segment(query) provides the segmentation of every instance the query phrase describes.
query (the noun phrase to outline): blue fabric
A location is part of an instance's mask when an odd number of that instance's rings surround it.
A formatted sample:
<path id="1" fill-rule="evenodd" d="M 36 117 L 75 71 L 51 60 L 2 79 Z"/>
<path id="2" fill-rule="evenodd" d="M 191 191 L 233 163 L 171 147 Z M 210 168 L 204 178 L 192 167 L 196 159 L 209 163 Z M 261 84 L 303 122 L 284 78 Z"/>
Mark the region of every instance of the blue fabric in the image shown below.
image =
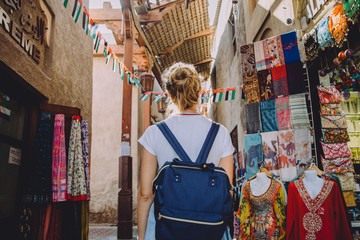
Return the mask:
<path id="1" fill-rule="evenodd" d="M 334 44 L 334 40 L 331 36 L 328 29 L 328 25 L 329 17 L 328 17 L 322 21 L 318 26 L 316 30 L 317 32 L 318 42 L 321 48 L 325 49 L 324 48 L 332 46 Z"/>
<path id="2" fill-rule="evenodd" d="M 277 117 L 276 110 L 276 106 L 275 99 L 271 99 L 271 100 L 261 102 L 261 119 L 263 132 L 278 131 Z"/>
<path id="3" fill-rule="evenodd" d="M 298 48 L 297 35 L 295 31 L 294 31 L 284 34 L 281 35 L 281 39 L 284 55 L 286 65 L 287 64 L 300 61 L 299 49 Z"/>
<path id="4" fill-rule="evenodd" d="M 255 133 L 253 134 L 249 134 L 245 135 L 245 143 L 246 159 L 245 163 L 246 169 L 245 178 L 248 179 L 256 174 L 259 169 L 259 167 L 258 163 L 263 161 L 262 144 L 261 134 L 259 133 Z"/>

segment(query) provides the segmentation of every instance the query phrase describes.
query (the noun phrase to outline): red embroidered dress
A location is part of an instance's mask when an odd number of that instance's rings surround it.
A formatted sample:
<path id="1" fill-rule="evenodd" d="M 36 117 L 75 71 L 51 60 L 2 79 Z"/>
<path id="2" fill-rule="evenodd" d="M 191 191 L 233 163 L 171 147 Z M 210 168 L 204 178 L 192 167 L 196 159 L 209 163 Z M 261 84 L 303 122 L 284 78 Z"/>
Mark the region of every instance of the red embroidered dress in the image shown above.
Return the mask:
<path id="1" fill-rule="evenodd" d="M 288 191 L 287 222 L 286 235 L 286 239 L 291 240 L 314 240 L 318 239 L 335 240 L 341 239 L 342 240 L 353 239 L 348 225 L 344 206 L 341 197 L 341 192 L 337 185 L 332 180 L 325 180 L 324 185 L 322 189 L 315 199 L 312 199 L 307 192 L 302 180 L 300 179 L 289 184 Z"/>

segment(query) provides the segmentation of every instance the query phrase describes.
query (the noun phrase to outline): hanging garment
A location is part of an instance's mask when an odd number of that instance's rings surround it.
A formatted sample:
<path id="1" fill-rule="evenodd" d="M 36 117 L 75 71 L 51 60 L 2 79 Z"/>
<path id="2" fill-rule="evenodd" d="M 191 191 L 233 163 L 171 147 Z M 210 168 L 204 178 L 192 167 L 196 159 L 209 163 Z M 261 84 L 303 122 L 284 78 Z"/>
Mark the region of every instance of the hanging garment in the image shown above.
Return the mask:
<path id="1" fill-rule="evenodd" d="M 248 44 L 240 47 L 240 51 L 241 59 L 242 70 L 243 74 L 247 73 L 247 74 L 256 72 L 256 68 L 254 50 L 254 45 L 252 44 Z"/>
<path id="2" fill-rule="evenodd" d="M 53 202 L 66 201 L 66 190 L 67 184 L 66 179 L 67 181 L 66 174 L 66 154 L 65 139 L 64 126 L 65 122 L 65 118 L 63 114 L 56 114 L 55 117 L 54 131 L 53 140 L 52 163 L 52 180 Z"/>
<path id="3" fill-rule="evenodd" d="M 276 117 L 276 110 L 275 99 L 271 99 L 273 100 L 263 101 L 261 103 L 261 119 L 263 132 L 267 132 L 276 131 L 278 130 L 277 118 Z"/>
<path id="4" fill-rule="evenodd" d="M 306 101 L 305 97 L 305 93 L 300 93 L 302 94 L 298 94 L 290 95 L 289 98 L 290 108 L 291 112 L 291 116 L 292 124 L 294 129 L 299 128 L 309 128 L 310 126 L 309 115 L 307 109 Z"/>
<path id="5" fill-rule="evenodd" d="M 255 71 L 254 73 L 244 74 L 244 90 L 246 98 L 246 102 L 247 104 L 256 102 L 260 102 L 259 84 L 258 81 L 257 74 Z"/>
<path id="6" fill-rule="evenodd" d="M 268 46 L 266 40 L 261 40 L 263 41 L 254 42 L 254 51 L 256 64 L 256 68 L 259 72 L 259 70 L 263 70 L 271 68 L 271 62 L 270 62 Z"/>
<path id="7" fill-rule="evenodd" d="M 350 20 L 353 24 L 357 21 L 360 11 L 360 0 L 344 0 L 343 3 L 343 10 L 346 17 L 349 22 Z"/>
<path id="8" fill-rule="evenodd" d="M 288 96 L 284 97 L 278 98 L 275 99 L 276 105 L 276 110 L 278 129 L 281 130 L 286 130 L 292 128 L 291 115 L 290 105 Z"/>
<path id="9" fill-rule="evenodd" d="M 279 161 L 280 173 L 280 177 L 282 181 L 290 181 L 297 176 L 295 156 L 295 152 L 294 131 L 292 130 L 284 130 L 278 132 L 278 151 Z"/>
<path id="10" fill-rule="evenodd" d="M 317 32 L 318 42 L 321 48 L 324 49 L 333 45 L 334 45 L 334 41 L 330 35 L 328 27 L 329 17 L 328 17 L 322 21 L 318 26 L 316 30 Z"/>
<path id="11" fill-rule="evenodd" d="M 284 65 L 285 63 L 284 55 L 282 46 L 281 37 L 280 35 L 266 39 L 266 41 L 268 45 L 269 56 L 271 64 L 271 67 L 276 67 Z"/>
<path id="12" fill-rule="evenodd" d="M 309 37 L 304 41 L 306 41 L 304 45 L 305 45 L 306 61 L 312 61 L 316 59 L 318 55 L 320 47 L 318 41 L 316 30 L 315 31 L 311 31 L 309 34 Z"/>
<path id="13" fill-rule="evenodd" d="M 321 159 L 324 171 L 327 173 L 337 173 L 350 172 L 354 172 L 354 169 L 351 157 L 340 158 L 328 160 L 321 157 Z"/>
<path id="14" fill-rule="evenodd" d="M 88 121 L 86 120 L 81 120 L 81 134 L 82 150 L 84 166 L 86 183 L 87 193 L 87 200 L 90 200 L 90 174 L 89 155 L 89 149 L 88 144 L 89 146 L 88 139 Z"/>
<path id="15" fill-rule="evenodd" d="M 278 142 L 277 138 L 278 132 L 274 131 L 275 132 L 269 132 L 261 133 L 262 142 L 263 150 L 264 167 L 270 172 L 278 176 L 279 176 L 279 172 L 280 166 L 279 168 L 278 147 Z"/>
<path id="16" fill-rule="evenodd" d="M 328 128 L 326 129 L 322 129 L 322 137 L 323 135 L 322 141 L 325 143 L 340 143 L 349 142 L 350 140 L 347 130 L 348 129 L 341 129 L 337 128 L 333 129 Z"/>
<path id="17" fill-rule="evenodd" d="M 273 83 L 274 93 L 275 98 L 288 96 L 289 94 L 287 77 L 286 72 L 286 67 L 284 64 L 283 66 L 272 68 L 271 69 L 271 74 Z"/>
<path id="18" fill-rule="evenodd" d="M 261 118 L 260 111 L 260 104 L 258 101 L 257 103 L 253 103 L 247 104 L 245 106 L 246 118 L 246 122 L 247 134 L 256 133 L 261 132 L 262 130 Z"/>
<path id="19" fill-rule="evenodd" d="M 335 40 L 335 44 L 340 48 L 345 40 L 348 30 L 348 26 L 346 18 L 343 11 L 343 4 L 339 4 L 330 14 L 328 24 L 328 29 L 331 37 Z"/>
<path id="20" fill-rule="evenodd" d="M 320 103 L 326 104 L 327 103 L 337 103 L 344 102 L 344 99 L 343 94 L 342 94 L 333 86 L 328 86 L 326 87 L 319 87 L 317 88 L 320 101 Z"/>
<path id="21" fill-rule="evenodd" d="M 332 180 L 325 180 L 324 184 L 320 192 L 315 199 L 311 199 L 303 183 L 303 180 L 297 180 L 289 184 L 288 191 L 287 221 L 286 234 L 286 239 L 290 240 L 317 239 L 338 240 L 336 239 L 348 240 L 352 239 L 352 237 L 347 220 L 344 206 L 339 188 Z"/>
<path id="22" fill-rule="evenodd" d="M 297 62 L 301 61 L 300 58 L 299 52 L 297 39 L 297 35 L 295 31 L 293 31 L 281 35 L 281 41 L 283 49 L 285 61 L 286 64 L 291 64 L 289 63 Z"/>
<path id="23" fill-rule="evenodd" d="M 259 162 L 262 162 L 263 160 L 262 146 L 262 142 L 260 133 L 255 133 L 253 134 L 246 134 L 244 138 L 245 142 L 245 152 L 246 150 L 245 167 L 246 171 L 245 178 L 247 179 L 255 175 L 256 173 L 259 169 Z"/>
<path id="24" fill-rule="evenodd" d="M 301 129 L 294 129 L 294 133 L 295 151 L 295 155 L 296 163 L 300 162 L 304 162 L 300 160 L 310 161 L 312 159 L 311 148 L 311 138 L 310 129 L 308 128 L 305 128 Z"/>
<path id="25" fill-rule="evenodd" d="M 261 101 L 264 101 L 269 100 L 274 98 L 273 86 L 272 85 L 271 72 L 268 68 L 267 70 L 264 70 L 258 71 L 257 76 L 258 74 L 259 85 L 260 95 Z"/>
<path id="26" fill-rule="evenodd" d="M 293 62 L 295 63 L 287 64 L 286 66 L 286 70 L 288 85 L 289 95 L 295 94 L 302 93 L 306 92 L 305 81 L 304 75 L 303 66 L 302 62 Z"/>
<path id="27" fill-rule="evenodd" d="M 267 191 L 263 194 L 259 196 L 254 196 L 251 191 L 250 184 L 250 180 L 246 183 L 243 190 L 243 194 L 237 216 L 240 220 L 240 239 L 244 240 L 257 239 L 284 239 L 285 237 L 286 220 L 285 209 L 285 200 L 284 191 L 280 182 L 272 179 L 270 185 Z"/>
<path id="28" fill-rule="evenodd" d="M 73 116 L 69 142 L 68 164 L 67 171 L 67 175 L 68 179 L 67 186 L 67 199 L 75 201 L 83 200 L 87 200 L 87 191 L 85 174 L 81 140 L 81 135 L 80 116 Z"/>

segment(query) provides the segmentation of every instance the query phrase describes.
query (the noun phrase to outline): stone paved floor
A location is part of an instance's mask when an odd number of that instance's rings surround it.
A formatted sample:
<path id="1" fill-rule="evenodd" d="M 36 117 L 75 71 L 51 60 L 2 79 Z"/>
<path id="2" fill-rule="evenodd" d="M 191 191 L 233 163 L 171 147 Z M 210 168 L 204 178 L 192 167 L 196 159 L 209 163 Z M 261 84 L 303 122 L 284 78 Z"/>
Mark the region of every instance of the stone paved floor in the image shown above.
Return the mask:
<path id="1" fill-rule="evenodd" d="M 117 228 L 116 226 L 102 225 L 90 225 L 89 228 L 89 240 L 117 240 Z M 136 240 L 137 236 L 137 227 L 134 227 L 133 230 L 133 240 Z"/>

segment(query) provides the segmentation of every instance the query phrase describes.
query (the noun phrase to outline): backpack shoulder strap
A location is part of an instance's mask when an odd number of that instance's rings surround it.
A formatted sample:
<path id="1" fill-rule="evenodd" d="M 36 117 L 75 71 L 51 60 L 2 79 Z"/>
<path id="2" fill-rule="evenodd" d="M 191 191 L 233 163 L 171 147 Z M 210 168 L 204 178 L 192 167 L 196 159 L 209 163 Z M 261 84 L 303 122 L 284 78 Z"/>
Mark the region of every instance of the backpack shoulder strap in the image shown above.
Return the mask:
<path id="1" fill-rule="evenodd" d="M 206 138 L 203 145 L 201 150 L 197 158 L 196 163 L 201 164 L 205 164 L 212 146 L 219 129 L 220 125 L 214 122 L 213 122 Z"/>
<path id="2" fill-rule="evenodd" d="M 174 150 L 178 155 L 184 162 L 192 162 L 191 160 L 182 147 L 178 141 L 169 128 L 164 121 L 162 121 L 156 124 L 157 126 L 163 134 L 170 144 Z"/>

